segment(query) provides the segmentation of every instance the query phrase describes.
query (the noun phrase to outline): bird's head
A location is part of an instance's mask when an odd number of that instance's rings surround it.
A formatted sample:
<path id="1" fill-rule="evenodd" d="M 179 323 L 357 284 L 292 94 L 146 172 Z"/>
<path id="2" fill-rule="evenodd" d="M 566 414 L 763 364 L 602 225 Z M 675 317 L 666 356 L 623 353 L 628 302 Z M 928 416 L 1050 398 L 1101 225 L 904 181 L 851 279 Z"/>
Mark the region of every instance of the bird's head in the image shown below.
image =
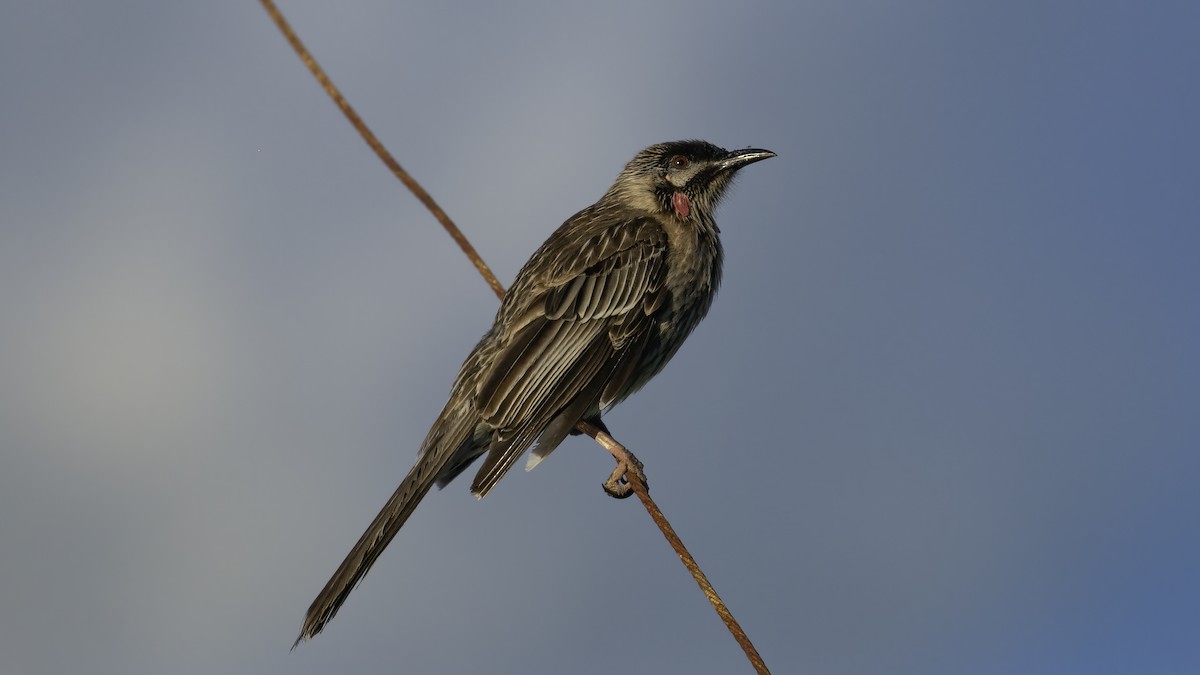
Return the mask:
<path id="1" fill-rule="evenodd" d="M 755 162 L 776 156 L 773 152 L 760 149 L 748 149 L 729 151 L 704 141 L 696 140 L 684 140 L 653 145 L 638 153 L 624 168 L 608 194 L 633 207 L 670 214 L 685 220 L 703 214 L 712 214 L 734 175 L 741 168 Z"/>

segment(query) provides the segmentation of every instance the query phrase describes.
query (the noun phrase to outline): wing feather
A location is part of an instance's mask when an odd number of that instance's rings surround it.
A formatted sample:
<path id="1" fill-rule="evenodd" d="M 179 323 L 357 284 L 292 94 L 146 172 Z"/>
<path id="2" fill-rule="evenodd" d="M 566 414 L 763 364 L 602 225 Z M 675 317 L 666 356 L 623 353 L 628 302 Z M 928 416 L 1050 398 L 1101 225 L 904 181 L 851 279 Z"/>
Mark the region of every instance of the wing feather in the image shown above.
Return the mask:
<path id="1" fill-rule="evenodd" d="M 559 384 L 550 391 L 550 395 L 540 399 L 530 415 L 513 428 L 497 430 L 489 449 L 489 453 L 478 473 L 471 489 L 479 498 L 487 493 L 562 410 L 573 403 L 579 408 L 580 419 L 588 412 L 586 402 L 575 400 L 593 380 L 602 385 L 604 380 L 597 377 L 610 361 L 611 347 L 601 335 L 597 337 Z"/>
<path id="2" fill-rule="evenodd" d="M 661 305 L 658 301 L 648 302 L 649 296 L 657 296 L 666 272 L 666 234 L 654 219 L 631 216 L 612 229 L 575 235 L 576 248 L 564 252 L 561 240 L 554 247 L 557 254 L 552 260 L 536 256 L 513 284 L 525 286 L 523 306 L 508 308 L 516 320 L 511 337 L 500 336 L 498 351 L 489 368 L 480 374 L 475 401 L 484 421 L 496 430 L 472 490 L 481 497 L 554 421 L 556 432 L 544 438 L 538 453 L 547 455 L 561 439 L 559 414 L 578 410 L 579 419 L 599 409 L 601 400 L 611 400 L 629 381 L 654 325 L 648 315 Z"/>

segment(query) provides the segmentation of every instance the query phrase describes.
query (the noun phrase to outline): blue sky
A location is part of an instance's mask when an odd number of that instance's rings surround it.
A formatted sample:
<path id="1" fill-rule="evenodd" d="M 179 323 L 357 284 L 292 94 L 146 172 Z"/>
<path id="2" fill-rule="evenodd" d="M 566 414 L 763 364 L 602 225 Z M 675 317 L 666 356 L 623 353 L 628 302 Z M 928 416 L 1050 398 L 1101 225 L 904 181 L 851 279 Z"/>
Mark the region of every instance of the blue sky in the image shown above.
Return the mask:
<path id="1" fill-rule="evenodd" d="M 1200 332 L 1199 5 L 1184 2 L 528 3 L 304 2 L 281 3 L 296 29 L 383 142 L 454 217 L 505 283 L 561 220 L 595 200 L 634 152 L 653 142 L 698 136 L 727 147 L 768 147 L 780 156 L 747 169 L 719 213 L 727 254 L 725 282 L 712 312 L 662 376 L 608 417 L 609 427 L 646 462 L 655 496 L 776 673 L 1185 673 L 1200 670 L 1195 624 L 1200 598 Z M 635 501 L 614 502 L 599 490 L 612 460 L 588 439 L 572 439 L 533 473 L 514 472 L 480 503 L 458 482 L 428 498 L 324 634 L 288 653 L 309 602 L 408 469 L 462 359 L 490 322 L 495 299 L 432 219 L 373 157 L 295 58 L 257 3 L 7 3 L 0 12 L 0 318 L 0 662 L 8 673 L 610 672 L 743 672 L 745 659 Z"/>

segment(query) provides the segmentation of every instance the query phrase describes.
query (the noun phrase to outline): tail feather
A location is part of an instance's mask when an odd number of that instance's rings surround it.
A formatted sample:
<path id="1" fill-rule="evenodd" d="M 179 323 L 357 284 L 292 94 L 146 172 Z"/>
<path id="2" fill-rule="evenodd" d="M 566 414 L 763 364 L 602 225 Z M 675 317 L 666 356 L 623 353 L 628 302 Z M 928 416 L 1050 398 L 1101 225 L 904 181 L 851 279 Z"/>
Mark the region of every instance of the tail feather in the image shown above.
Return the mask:
<path id="1" fill-rule="evenodd" d="M 335 615 L 350 593 L 366 574 L 455 456 L 462 446 L 473 441 L 474 422 L 471 415 L 456 415 L 454 420 L 443 420 L 451 412 L 449 404 L 427 438 L 415 464 L 388 501 L 317 596 L 309 608 L 299 636 L 293 646 L 318 634 Z"/>

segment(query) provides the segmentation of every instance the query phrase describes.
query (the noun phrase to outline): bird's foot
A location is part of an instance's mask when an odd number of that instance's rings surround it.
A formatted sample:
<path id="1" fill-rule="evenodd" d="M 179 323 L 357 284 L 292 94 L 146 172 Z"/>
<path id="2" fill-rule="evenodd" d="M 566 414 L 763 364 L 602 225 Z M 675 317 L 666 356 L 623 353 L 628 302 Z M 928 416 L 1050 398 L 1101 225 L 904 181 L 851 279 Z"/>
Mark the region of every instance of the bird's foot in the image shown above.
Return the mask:
<path id="1" fill-rule="evenodd" d="M 628 479 L 630 473 L 644 486 L 648 487 L 647 479 L 643 470 L 644 466 L 631 452 L 625 449 L 625 457 L 618 460 L 618 464 L 606 482 L 602 484 L 604 491 L 611 496 L 618 499 L 624 499 L 633 494 L 633 488 Z"/>

